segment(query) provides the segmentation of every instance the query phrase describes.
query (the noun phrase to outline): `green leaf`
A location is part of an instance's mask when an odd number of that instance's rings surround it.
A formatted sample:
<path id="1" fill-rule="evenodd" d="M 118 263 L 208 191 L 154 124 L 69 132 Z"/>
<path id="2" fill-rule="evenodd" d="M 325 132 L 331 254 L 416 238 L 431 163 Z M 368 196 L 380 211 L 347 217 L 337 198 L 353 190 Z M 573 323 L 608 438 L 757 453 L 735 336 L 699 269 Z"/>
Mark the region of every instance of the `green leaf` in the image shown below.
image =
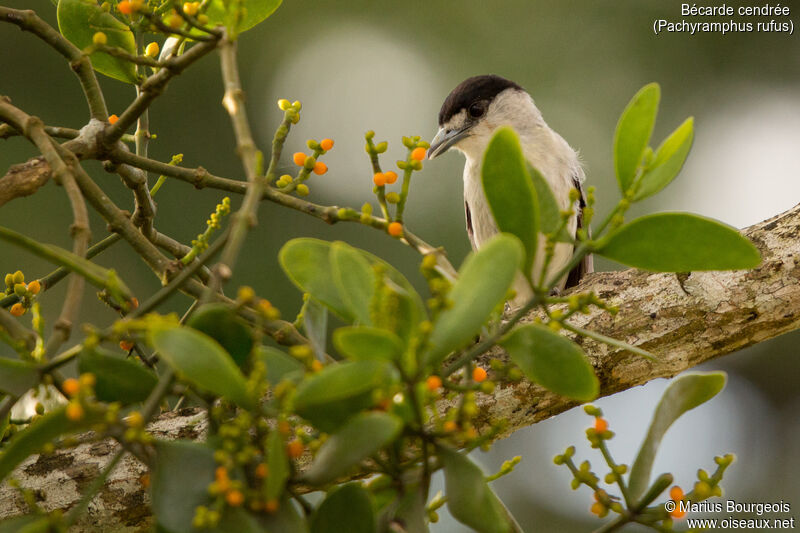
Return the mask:
<path id="1" fill-rule="evenodd" d="M 266 492 L 267 500 L 279 499 L 284 489 L 287 480 L 290 474 L 289 462 L 283 437 L 278 430 L 274 429 L 269 433 L 267 440 L 267 465 L 269 474 L 266 479 Z"/>
<path id="2" fill-rule="evenodd" d="M 691 148 L 694 136 L 693 120 L 691 116 L 673 132 L 658 148 L 653 159 L 645 170 L 633 200 L 638 201 L 655 194 L 668 185 L 679 173 L 686 159 Z"/>
<path id="3" fill-rule="evenodd" d="M 39 381 L 39 373 L 37 365 L 33 363 L 5 357 L 0 357 L 0 391 L 17 397 L 21 396 L 36 385 Z"/>
<path id="4" fill-rule="evenodd" d="M 243 0 L 239 3 L 244 10 L 243 16 L 236 26 L 237 32 L 241 33 L 251 28 L 269 17 L 281 4 L 283 0 Z M 237 5 L 237 3 L 224 0 L 212 0 L 205 14 L 209 17 L 209 25 L 226 25 L 229 19 L 229 16 L 226 10 L 226 4 Z"/>
<path id="5" fill-rule="evenodd" d="M 284 352 L 275 348 L 264 346 L 257 347 L 257 357 L 264 363 L 267 372 L 266 379 L 273 387 L 281 381 L 285 379 L 295 382 L 299 382 L 302 378 L 305 372 L 305 366 L 299 360 Z"/>
<path id="6" fill-rule="evenodd" d="M 359 251 L 343 242 L 338 241 L 331 244 L 330 257 L 333 278 L 342 299 L 350 314 L 359 322 L 368 326 L 371 322 L 370 317 L 370 303 L 374 295 L 375 284 L 373 270 L 369 262 Z"/>
<path id="7" fill-rule="evenodd" d="M 343 295 L 332 274 L 331 243 L 321 240 L 309 238 L 297 238 L 286 243 L 279 252 L 279 261 L 290 280 L 303 291 L 307 292 L 344 320 L 351 323 L 358 319 L 349 309 L 348 300 L 351 296 Z M 376 267 L 383 272 L 384 281 L 391 282 L 394 289 L 408 299 L 410 306 L 402 314 L 403 321 L 408 323 L 407 329 L 411 334 L 426 312 L 421 298 L 407 279 L 391 265 L 374 255 L 356 248 L 350 248 L 365 257 L 371 267 Z M 368 281 L 362 279 L 362 284 Z"/>
<path id="8" fill-rule="evenodd" d="M 656 410 L 647 434 L 631 470 L 629 482 L 629 491 L 634 501 L 643 495 L 648 487 L 652 466 L 660 443 L 665 433 L 674 422 L 686 412 L 708 401 L 723 389 L 726 381 L 726 374 L 722 372 L 684 374 L 673 381 L 663 395 Z"/>
<path id="9" fill-rule="evenodd" d="M 657 115 L 660 97 L 660 86 L 655 83 L 650 83 L 642 88 L 633 98 L 622 113 L 616 129 L 614 141 L 614 156 L 616 176 L 620 189 L 623 194 L 629 190 L 632 185 L 646 148 L 650 140 Z"/>
<path id="10" fill-rule="evenodd" d="M 309 340 L 315 355 L 320 360 L 324 360 L 326 352 L 327 333 L 328 325 L 328 309 L 317 300 L 308 294 L 301 310 L 302 318 L 302 325 L 307 337 Z"/>
<path id="11" fill-rule="evenodd" d="M 37 453 L 46 445 L 62 435 L 86 430 L 94 424 L 103 419 L 103 413 L 86 407 L 83 418 L 76 421 L 69 420 L 65 413 L 67 408 L 63 407 L 48 413 L 37 419 L 24 429 L 14 434 L 11 438 L 3 447 L 3 451 L 0 455 L 0 481 L 4 480 L 18 465 L 32 454 Z"/>
<path id="12" fill-rule="evenodd" d="M 214 479 L 214 471 L 217 465 L 213 457 L 213 449 L 208 445 L 184 440 L 168 441 L 157 440 L 155 444 L 156 453 L 155 464 L 151 472 L 151 485 L 150 496 L 153 513 L 159 526 L 171 533 L 192 533 L 196 531 L 191 524 L 197 507 L 209 503 L 208 486 Z"/>
<path id="13" fill-rule="evenodd" d="M 281 249 L 279 253 L 279 261 L 283 269 L 292 282 L 302 290 L 321 302 L 346 321 L 352 322 L 355 318 L 340 294 L 338 287 L 333 279 L 331 262 L 330 257 L 331 243 L 317 239 L 299 238 L 288 241 Z"/>
<path id="14" fill-rule="evenodd" d="M 208 304 L 203 306 L 194 313 L 187 323 L 188 326 L 205 334 L 217 341 L 233 359 L 239 367 L 245 367 L 254 344 L 251 328 L 228 306 L 223 304 Z"/>
<path id="15" fill-rule="evenodd" d="M 78 48 L 82 50 L 92 45 L 94 33 L 103 32 L 107 38 L 107 46 L 120 48 L 130 54 L 136 55 L 135 37 L 129 27 L 104 10 L 93 0 L 59 0 L 57 12 L 59 30 L 63 36 Z M 134 64 L 121 58 L 115 57 L 103 52 L 94 52 L 89 57 L 95 70 L 115 79 L 128 83 L 136 83 L 136 70 Z"/>
<path id="16" fill-rule="evenodd" d="M 426 355 L 426 363 L 436 366 L 453 350 L 463 347 L 471 341 L 496 307 L 503 302 L 510 286 L 513 281 L 523 257 L 523 251 L 517 238 L 508 234 L 501 234 L 494 237 L 479 250 L 468 256 L 461 268 L 458 279 L 451 289 L 448 297 L 454 305 L 441 313 L 429 338 L 430 348 Z"/>
<path id="17" fill-rule="evenodd" d="M 349 473 L 352 468 L 384 447 L 395 440 L 403 427 L 403 422 L 396 416 L 380 412 L 359 413 L 353 417 L 340 429 L 326 440 L 317 454 L 313 463 L 302 477 L 312 485 L 322 485 L 333 481 Z"/>
<path id="18" fill-rule="evenodd" d="M 512 525 L 502 504 L 489 486 L 480 468 L 467 457 L 456 451 L 441 449 L 439 454 L 444 466 L 445 488 L 448 509 L 455 519 L 480 533 L 507 533 L 513 530 Z"/>
<path id="19" fill-rule="evenodd" d="M 372 390 L 380 386 L 387 386 L 392 382 L 389 366 L 381 362 L 365 360 L 332 364 L 299 384 L 295 398 L 295 410 L 299 415 L 308 420 L 317 428 L 328 433 L 334 432 L 349 417 L 373 404 Z"/>
<path id="20" fill-rule="evenodd" d="M 96 348 L 83 350 L 78 358 L 78 368 L 81 373 L 92 373 L 96 379 L 94 388 L 97 399 L 106 402 L 118 401 L 124 404 L 128 404 L 145 401 L 158 382 L 158 378 L 154 373 L 133 360 L 129 359 L 124 359 L 103 350 Z"/>
<path id="21" fill-rule="evenodd" d="M 595 253 L 627 265 L 647 270 L 666 272 L 682 272 L 708 270 L 727 270 L 755 268 L 761 262 L 760 254 L 754 245 L 734 228 L 709 218 L 683 213 L 659 213 L 638 218 L 618 229 Z"/>
<path id="22" fill-rule="evenodd" d="M 532 181 L 535 191 L 537 200 L 540 218 L 540 224 L 539 231 L 544 234 L 550 234 L 554 232 L 560 224 L 561 217 L 560 216 L 561 208 L 558 204 L 548 182 L 540 172 L 528 163 L 527 169 Z M 563 230 L 559 240 L 570 240 L 566 232 Z"/>
<path id="23" fill-rule="evenodd" d="M 523 372 L 530 380 L 560 395 L 583 402 L 594 399 L 599 394 L 599 381 L 595 375 L 592 366 L 579 346 L 567 338 L 540 324 L 531 324 L 517 327 L 500 343 Z"/>
<path id="24" fill-rule="evenodd" d="M 316 511 L 311 522 L 311 533 L 372 533 L 376 532 L 376 520 L 370 493 L 358 483 L 350 483 L 331 489 Z"/>
<path id="25" fill-rule="evenodd" d="M 334 345 L 341 354 L 352 359 L 373 359 L 389 361 L 396 360 L 402 355 L 404 348 L 401 339 L 391 332 L 381 329 L 363 326 L 343 327 L 336 330 L 333 336 Z"/>
<path id="26" fill-rule="evenodd" d="M 484 157 L 481 176 L 483 189 L 495 220 L 500 231 L 510 233 L 518 237 L 525 249 L 525 264 L 523 271 L 528 276 L 531 270 L 536 252 L 539 227 L 539 207 L 535 190 L 527 169 L 527 164 L 522 152 L 517 134 L 509 127 L 503 127 L 498 129 L 490 141 Z"/>
<path id="27" fill-rule="evenodd" d="M 218 343 L 206 335 L 191 328 L 182 326 L 170 327 L 160 326 L 150 331 L 150 342 L 168 364 L 184 379 L 203 390 L 230 400 L 245 408 L 253 408 L 254 402 L 248 393 L 244 376 L 228 354 Z"/>

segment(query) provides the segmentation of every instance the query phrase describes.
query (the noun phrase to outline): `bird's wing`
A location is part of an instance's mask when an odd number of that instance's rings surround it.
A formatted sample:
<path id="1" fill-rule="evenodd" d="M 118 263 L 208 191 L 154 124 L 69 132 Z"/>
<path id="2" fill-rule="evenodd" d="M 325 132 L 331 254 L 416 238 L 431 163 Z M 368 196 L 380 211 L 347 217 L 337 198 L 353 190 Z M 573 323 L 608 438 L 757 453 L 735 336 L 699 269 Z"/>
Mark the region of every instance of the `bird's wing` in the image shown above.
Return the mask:
<path id="1" fill-rule="evenodd" d="M 593 264 L 593 258 L 591 254 L 587 254 L 576 267 L 573 268 L 568 275 L 565 288 L 576 286 L 585 275 L 594 271 Z M 577 215 L 577 222 L 576 231 L 584 226 L 584 209 L 586 206 L 586 201 L 581 179 L 577 174 L 573 176 L 573 186 L 580 192 L 580 196 Z M 588 227 L 586 231 L 590 231 Z"/>
<path id="2" fill-rule="evenodd" d="M 472 218 L 471 211 L 468 202 L 465 200 L 464 204 L 465 208 L 466 227 L 469 240 L 474 251 L 476 248 Z"/>

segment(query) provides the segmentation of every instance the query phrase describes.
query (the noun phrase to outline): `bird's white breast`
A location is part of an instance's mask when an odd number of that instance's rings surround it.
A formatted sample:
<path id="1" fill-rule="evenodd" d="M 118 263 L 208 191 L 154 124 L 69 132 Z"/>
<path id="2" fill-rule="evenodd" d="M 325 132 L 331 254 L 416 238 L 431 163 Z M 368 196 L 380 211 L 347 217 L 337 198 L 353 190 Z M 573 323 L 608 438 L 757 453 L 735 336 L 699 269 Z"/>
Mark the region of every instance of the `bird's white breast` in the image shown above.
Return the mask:
<path id="1" fill-rule="evenodd" d="M 481 179 L 482 156 L 493 131 L 498 127 L 509 124 L 519 133 L 524 155 L 528 162 L 545 176 L 561 209 L 569 208 L 569 191 L 574 185 L 573 178 L 584 179 L 577 155 L 564 139 L 548 127 L 526 93 L 516 91 L 507 95 L 500 95 L 493 104 L 493 122 L 486 124 L 486 132 L 478 132 L 470 139 L 458 146 L 467 158 L 463 176 L 465 201 L 470 211 L 473 232 L 472 243 L 473 248 L 479 248 L 498 231 L 484 194 Z M 547 271 L 547 276 L 553 275 L 564 267 L 572 257 L 572 244 L 558 243 Z M 532 109 L 529 124 L 521 127 L 519 123 L 520 116 L 506 116 L 505 110 L 520 110 L 519 98 L 524 98 Z M 531 291 L 521 275 L 514 286 L 518 296 L 511 302 L 512 307 L 520 307 L 531 295 Z M 544 262 L 544 237 L 539 243 L 533 269 L 534 280 L 538 281 Z M 577 226 L 577 209 L 567 227 L 570 234 L 574 234 Z M 566 275 L 558 285 L 562 289 L 566 280 Z"/>

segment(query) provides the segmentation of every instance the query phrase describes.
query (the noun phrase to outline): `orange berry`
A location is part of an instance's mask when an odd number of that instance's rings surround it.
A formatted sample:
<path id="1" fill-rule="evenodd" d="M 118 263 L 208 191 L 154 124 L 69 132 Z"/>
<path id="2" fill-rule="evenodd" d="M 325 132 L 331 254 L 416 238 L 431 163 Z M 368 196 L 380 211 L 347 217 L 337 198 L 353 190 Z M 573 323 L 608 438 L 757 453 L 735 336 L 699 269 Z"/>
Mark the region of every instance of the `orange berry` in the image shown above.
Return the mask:
<path id="1" fill-rule="evenodd" d="M 323 369 L 323 365 L 320 361 L 315 359 L 311 364 L 311 369 L 313 372 L 317 372 Z"/>
<path id="2" fill-rule="evenodd" d="M 314 164 L 313 172 L 318 175 L 322 175 L 325 174 L 328 170 L 328 168 L 326 164 L 322 162 L 318 161 Z"/>
<path id="3" fill-rule="evenodd" d="M 487 377 L 487 371 L 481 367 L 475 367 L 472 374 L 473 380 L 478 383 L 485 381 Z"/>
<path id="4" fill-rule="evenodd" d="M 398 176 L 394 171 L 389 171 L 384 174 L 386 183 L 391 184 L 395 183 L 398 177 Z"/>
<path id="5" fill-rule="evenodd" d="M 26 311 L 24 307 L 21 303 L 17 302 L 11 307 L 10 312 L 13 316 L 18 317 L 23 315 Z"/>
<path id="6" fill-rule="evenodd" d="M 139 477 L 139 481 L 143 488 L 147 489 L 150 485 L 150 477 L 149 473 L 145 473 Z"/>
<path id="7" fill-rule="evenodd" d="M 442 379 L 438 376 L 432 375 L 427 378 L 426 383 L 427 388 L 431 391 L 435 391 L 439 389 L 442 385 Z"/>
<path id="8" fill-rule="evenodd" d="M 73 378 L 69 378 L 64 381 L 62 385 L 62 389 L 65 394 L 69 396 L 75 396 L 80 389 L 80 383 L 77 379 Z"/>
<path id="9" fill-rule="evenodd" d="M 301 152 L 297 152 L 293 154 L 293 162 L 298 166 L 303 166 L 307 157 L 305 153 Z"/>
<path id="10" fill-rule="evenodd" d="M 233 489 L 227 492 L 226 495 L 226 501 L 229 506 L 233 507 L 237 507 L 241 506 L 244 502 L 244 495 L 241 491 Z"/>
<path id="11" fill-rule="evenodd" d="M 265 506 L 265 510 L 269 513 L 273 513 L 277 511 L 279 507 L 279 503 L 277 499 L 271 499 L 266 502 Z"/>
<path id="12" fill-rule="evenodd" d="M 35 280 L 27 284 L 27 289 L 31 294 L 35 295 L 39 293 L 41 289 L 41 286 L 39 280 Z"/>
<path id="13" fill-rule="evenodd" d="M 684 499 L 684 493 L 680 486 L 675 486 L 671 487 L 669 494 L 671 500 L 676 501 L 680 501 Z"/>
<path id="14" fill-rule="evenodd" d="M 391 222 L 388 227 L 388 233 L 394 237 L 398 237 L 402 235 L 403 231 L 403 225 L 399 222 Z"/>
<path id="15" fill-rule="evenodd" d="M 443 427 L 444 431 L 449 433 L 453 432 L 457 430 L 457 426 L 456 422 L 452 421 L 448 421 L 444 422 Z"/>
<path id="16" fill-rule="evenodd" d="M 673 518 L 678 519 L 682 518 L 687 514 L 685 510 L 681 509 L 680 506 L 676 506 L 674 510 L 670 512 L 670 516 Z"/>
<path id="17" fill-rule="evenodd" d="M 387 182 L 386 177 L 384 173 L 383 173 L 378 172 L 374 174 L 373 179 L 374 184 L 379 187 L 384 186 L 385 186 L 386 182 Z"/>
<path id="18" fill-rule="evenodd" d="M 294 439 L 288 443 L 287 448 L 287 453 L 290 458 L 298 458 L 303 454 L 305 447 L 300 439 Z"/>
<path id="19" fill-rule="evenodd" d="M 129 341 L 124 340 L 120 341 L 119 346 L 123 351 L 129 351 L 133 350 L 134 346 L 134 343 L 130 341 Z"/>
<path id="20" fill-rule="evenodd" d="M 218 481 L 228 480 L 229 478 L 228 474 L 228 470 L 223 466 L 220 466 L 215 469 L 215 479 Z"/>
<path id="21" fill-rule="evenodd" d="M 601 433 L 607 430 L 608 428 L 608 423 L 604 418 L 600 417 L 596 417 L 595 420 L 595 424 L 594 428 L 597 433 Z"/>
<path id="22" fill-rule="evenodd" d="M 268 474 L 268 468 L 266 464 L 262 463 L 259 463 L 255 469 L 255 476 L 261 479 L 265 478 Z"/>
<path id="23" fill-rule="evenodd" d="M 65 414 L 68 419 L 72 421 L 78 421 L 83 417 L 84 413 L 83 407 L 79 403 L 75 402 L 70 402 L 66 408 Z"/>
<path id="24" fill-rule="evenodd" d="M 605 506 L 598 502 L 594 502 L 590 508 L 590 511 L 594 514 L 598 516 L 600 516 L 605 510 Z"/>
<path id="25" fill-rule="evenodd" d="M 291 427 L 288 421 L 284 420 L 282 420 L 278 422 L 278 431 L 283 434 L 286 435 L 290 434 Z"/>
<path id="26" fill-rule="evenodd" d="M 334 140 L 327 138 L 325 139 L 324 139 L 320 142 L 320 146 L 323 150 L 327 151 L 331 150 L 334 144 Z"/>
<path id="27" fill-rule="evenodd" d="M 418 147 L 413 150 L 411 154 L 411 158 L 418 161 L 421 161 L 425 158 L 426 154 L 426 149 L 421 147 Z"/>
<path id="28" fill-rule="evenodd" d="M 113 114 L 109 116 L 108 120 L 109 124 L 114 124 L 118 121 L 119 117 L 115 114 Z"/>
<path id="29" fill-rule="evenodd" d="M 130 301 L 131 309 L 135 309 L 139 307 L 139 302 L 137 298 L 136 297 L 132 297 Z"/>
<path id="30" fill-rule="evenodd" d="M 133 12 L 133 7 L 130 1 L 126 0 L 122 0 L 118 5 L 119 12 L 125 15 L 131 15 Z"/>

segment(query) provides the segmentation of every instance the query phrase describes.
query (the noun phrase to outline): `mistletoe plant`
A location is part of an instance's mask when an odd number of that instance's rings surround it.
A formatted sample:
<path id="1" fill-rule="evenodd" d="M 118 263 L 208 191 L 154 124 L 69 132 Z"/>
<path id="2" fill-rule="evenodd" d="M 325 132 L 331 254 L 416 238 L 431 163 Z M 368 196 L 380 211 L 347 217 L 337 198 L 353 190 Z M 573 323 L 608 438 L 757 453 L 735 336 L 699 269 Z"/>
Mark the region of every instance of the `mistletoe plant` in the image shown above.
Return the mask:
<path id="1" fill-rule="evenodd" d="M 418 137 L 404 137 L 405 156 L 387 171 L 379 159 L 390 147 L 366 133 L 366 147 L 380 216 L 367 204 L 360 209 L 319 205 L 306 200 L 313 180 L 329 171 L 322 158 L 334 145 L 333 139 L 308 140 L 309 153 L 293 154 L 298 173 L 278 175 L 286 139 L 301 116 L 301 102 L 277 101 L 283 116 L 268 151 L 261 152 L 252 137 L 236 61 L 237 36 L 272 15 L 281 0 L 207 0 L 181 3 L 170 0 L 58 0 L 58 32 L 32 12 L 0 7 L 0 20 L 32 33 L 69 61 L 86 97 L 90 119 L 80 130 L 45 124 L 0 96 L 0 137 L 25 136 L 43 155 L 9 178 L 0 203 L 31 193 L 51 177 L 63 187 L 72 208 L 72 251 L 34 240 L 10 228 L 0 227 L 1 241 L 53 263 L 58 269 L 37 279 L 18 271 L 5 276 L 5 295 L 0 301 L 0 339 L 10 349 L 0 360 L 1 479 L 7 480 L 28 456 L 74 446 L 76 433 L 87 441 L 113 439 L 120 448 L 69 510 L 49 512 L 38 505 L 29 488 L 19 487 L 31 514 L 0 523 L 0 530 L 65 531 L 76 523 L 126 453 L 147 466 L 150 503 L 157 532 L 427 531 L 443 504 L 464 525 L 481 532 L 521 530 L 488 483 L 512 470 L 517 458 L 488 478 L 467 454 L 477 448 L 486 449 L 504 429 L 504 420 L 479 417 L 477 400 L 523 377 L 577 402 L 591 401 L 601 392 L 593 367 L 575 338 L 585 336 L 640 357 L 653 358 L 644 350 L 578 327 L 570 319 L 595 307 L 614 313 L 615 309 L 592 291 L 554 294 L 556 282 L 589 252 L 647 270 L 667 272 L 752 268 L 760 262 L 758 251 L 734 229 L 712 220 L 683 213 L 661 213 L 625 221 L 629 205 L 659 192 L 678 174 L 693 141 L 692 119 L 685 121 L 654 150 L 649 147 L 659 99 L 658 85 L 646 85 L 623 111 L 614 140 L 615 169 L 622 199 L 589 234 L 596 199 L 589 189 L 585 228 L 573 239 L 563 231 L 570 214 L 559 210 L 545 179 L 525 163 L 515 131 L 503 127 L 495 134 L 483 161 L 483 186 L 501 233 L 454 269 L 443 253 L 411 232 L 404 216 L 414 171 L 422 169 L 427 143 Z M 418 250 L 429 291 L 422 296 L 399 270 L 377 256 L 344 243 L 305 238 L 289 240 L 277 253 L 284 272 L 302 293 L 303 308 L 293 322 L 282 320 L 280 311 L 250 287 L 239 287 L 233 299 L 221 291 L 234 273 L 246 237 L 263 202 L 294 209 L 328 223 L 351 222 L 373 228 Z M 223 104 L 230 116 L 245 179 L 219 177 L 201 167 L 185 168 L 179 153 L 166 163 L 148 157 L 148 144 L 155 141 L 148 109 L 174 78 L 213 51 L 218 51 L 225 90 Z M 715 374 L 681 379 L 667 393 L 631 472 L 612 460 L 605 444 L 611 435 L 598 409 L 589 441 L 604 454 L 623 500 L 604 491 L 588 465 L 575 466 L 571 450 L 556 459 L 596 493 L 595 513 L 620 515 L 606 531 L 634 521 L 662 530 L 670 527 L 669 516 L 650 505 L 668 485 L 665 475 L 649 483 L 650 469 L 660 438 L 676 417 L 719 392 L 725 377 Z M 167 179 L 221 191 L 219 204 L 196 239 L 188 245 L 158 230 L 154 197 Z M 534 296 L 511 316 L 501 316 L 515 276 L 530 270 L 540 239 L 546 242 L 544 264 L 550 262 L 556 242 L 569 241 L 576 248 L 572 261 L 551 278 L 528 279 Z M 162 283 L 161 290 L 137 298 L 115 271 L 98 266 L 91 258 L 124 240 Z M 206 414 L 207 429 L 198 440 L 156 438 L 147 426 L 162 411 L 189 404 Z M 111 313 L 106 325 L 87 325 L 73 344 L 68 345 L 86 282 L 95 286 Z M 97 159 L 129 189 L 135 206 L 132 213 L 117 207 L 81 163 Z M 109 114 L 94 70 L 135 87 L 135 96 L 119 116 Z M 11 418 L 11 408 L 29 391 L 44 389 L 64 400 L 25 419 Z M 58 318 L 49 332 L 40 308 L 55 305 L 48 292 L 66 277 L 69 285 Z M 160 313 L 159 306 L 179 290 L 194 300 L 182 317 Z M 107 221 L 110 235 L 90 246 L 88 205 Z M 700 498 L 715 495 L 722 469 L 694 491 Z M 445 493 L 430 497 L 431 476 L 444 472 Z M 485 354 L 498 343 L 509 357 L 487 361 Z M 77 360 L 80 377 L 67 378 L 64 365 Z M 327 339 L 330 313 L 343 323 Z M 313 490 L 326 493 L 317 505 L 304 495 Z M 225 194 L 243 195 L 234 203 Z"/>

